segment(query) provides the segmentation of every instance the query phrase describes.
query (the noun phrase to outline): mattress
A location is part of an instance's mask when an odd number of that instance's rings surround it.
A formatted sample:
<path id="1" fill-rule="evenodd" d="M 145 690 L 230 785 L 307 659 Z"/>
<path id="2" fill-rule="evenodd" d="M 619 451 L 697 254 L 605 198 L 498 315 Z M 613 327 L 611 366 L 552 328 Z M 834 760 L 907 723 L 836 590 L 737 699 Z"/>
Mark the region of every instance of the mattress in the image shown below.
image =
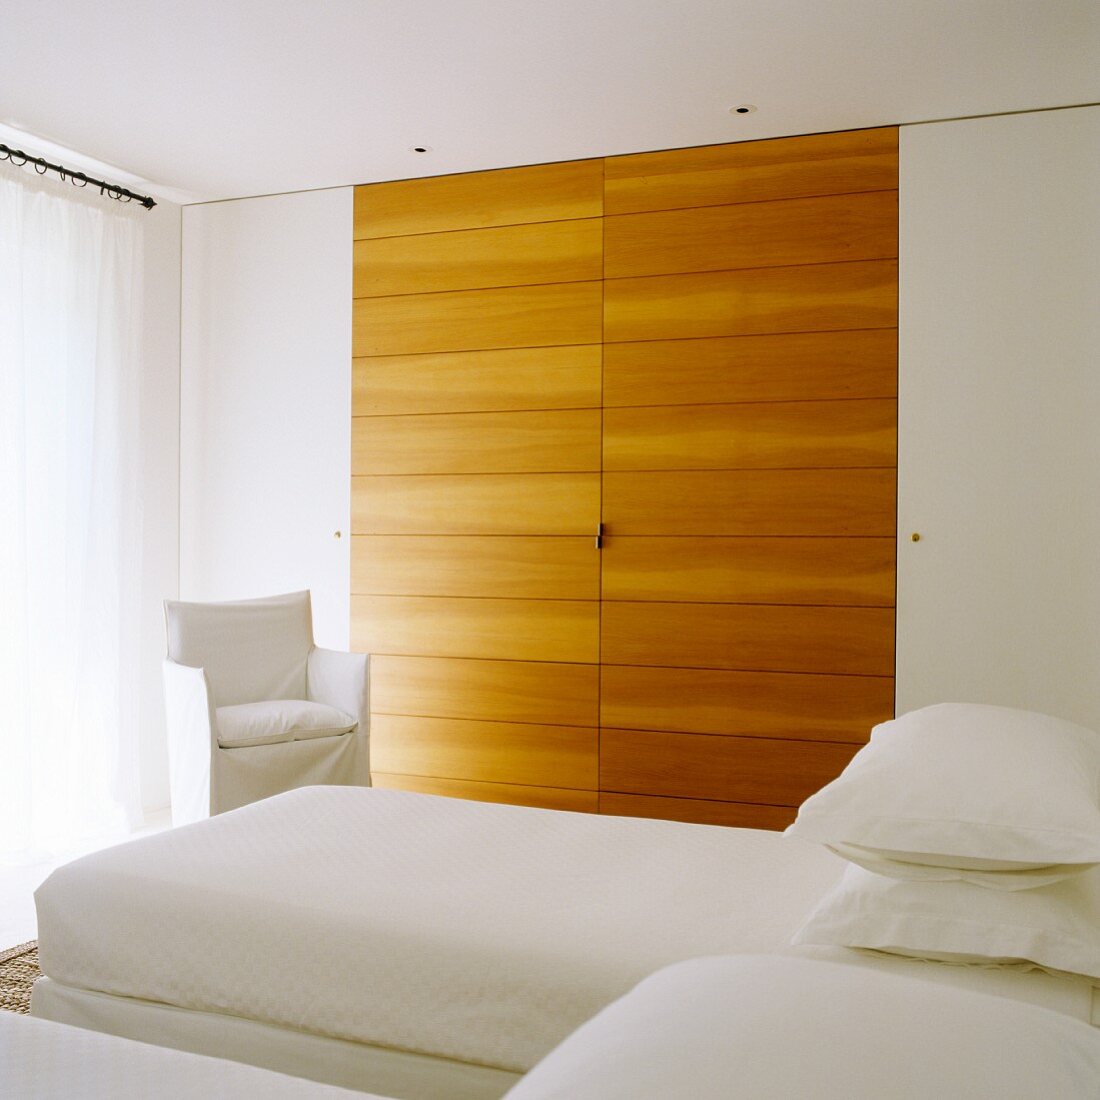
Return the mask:
<path id="1" fill-rule="evenodd" d="M 522 1073 L 592 1015 L 656 969 L 693 956 L 780 950 L 844 867 L 825 849 L 774 833 L 503 806 L 368 788 L 316 787 L 301 789 L 204 821 L 86 856 L 55 871 L 37 891 L 40 964 L 47 977 L 65 986 L 240 1017 L 324 1036 L 409 1051 Z"/>
<path id="2" fill-rule="evenodd" d="M 208 1100 L 212 1097 L 262 1097 L 268 1100 L 373 1100 L 366 1094 L 314 1083 L 239 1064 L 166 1049 L 51 1022 L 0 1011 L 0 1064 L 3 1068 L 0 1088 L 5 1096 L 29 1100 L 118 1100 L 123 1097 L 156 1097 L 160 1100 Z"/>

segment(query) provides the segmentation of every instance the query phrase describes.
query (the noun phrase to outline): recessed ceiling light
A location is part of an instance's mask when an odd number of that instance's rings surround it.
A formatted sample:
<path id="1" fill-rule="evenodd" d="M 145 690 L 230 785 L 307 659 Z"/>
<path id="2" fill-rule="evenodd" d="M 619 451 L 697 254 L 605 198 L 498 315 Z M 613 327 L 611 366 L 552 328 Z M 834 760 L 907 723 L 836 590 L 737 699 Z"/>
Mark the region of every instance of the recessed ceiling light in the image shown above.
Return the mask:
<path id="1" fill-rule="evenodd" d="M 418 145 L 410 147 L 410 151 L 414 153 L 421 154 L 427 153 L 431 151 L 431 147 L 421 145 Z"/>
<path id="2" fill-rule="evenodd" d="M 755 105 L 749 104 L 741 104 L 730 108 L 730 113 L 743 115 L 756 112 L 757 108 Z"/>

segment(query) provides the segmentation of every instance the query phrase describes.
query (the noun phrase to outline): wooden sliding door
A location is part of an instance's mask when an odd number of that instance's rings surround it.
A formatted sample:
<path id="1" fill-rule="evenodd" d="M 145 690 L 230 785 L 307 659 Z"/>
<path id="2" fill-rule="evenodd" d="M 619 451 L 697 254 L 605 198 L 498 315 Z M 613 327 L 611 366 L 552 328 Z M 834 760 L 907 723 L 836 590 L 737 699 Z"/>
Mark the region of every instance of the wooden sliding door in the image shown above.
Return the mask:
<path id="1" fill-rule="evenodd" d="M 352 603 L 352 646 L 373 653 L 371 755 L 375 785 L 571 809 L 596 810 L 598 781 L 599 558 L 593 539 L 600 517 L 602 266 L 602 163 L 595 161 L 376 185 L 357 189 L 355 244 Z"/>
<path id="2" fill-rule="evenodd" d="M 600 807 L 605 811 L 772 828 L 788 823 L 798 803 L 840 771 L 873 725 L 893 709 L 897 201 L 895 129 L 749 143 L 609 159 L 605 163 L 604 517 L 607 530 L 602 586 Z"/>
<path id="3" fill-rule="evenodd" d="M 372 769 L 376 785 L 535 805 L 779 828 L 800 801 L 840 771 L 874 723 L 893 713 L 896 433 L 897 134 L 888 129 L 776 140 L 365 186 L 356 192 L 352 594 L 353 646 L 372 653 Z"/>

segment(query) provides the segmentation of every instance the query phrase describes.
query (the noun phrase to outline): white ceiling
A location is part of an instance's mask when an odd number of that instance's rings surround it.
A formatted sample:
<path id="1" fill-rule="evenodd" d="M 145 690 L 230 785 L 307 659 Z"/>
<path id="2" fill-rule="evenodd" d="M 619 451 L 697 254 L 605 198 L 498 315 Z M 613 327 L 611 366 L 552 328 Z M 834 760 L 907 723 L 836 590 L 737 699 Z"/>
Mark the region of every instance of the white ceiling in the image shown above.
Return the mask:
<path id="1" fill-rule="evenodd" d="M 0 124 L 2 141 L 21 131 L 96 159 L 146 183 L 156 195 L 199 201 L 654 149 L 1100 101 L 1100 0 L 205 0 L 0 0 Z M 733 117 L 727 108 L 742 101 L 759 105 L 754 114 Z M 408 151 L 416 143 L 432 147 L 424 156 Z"/>

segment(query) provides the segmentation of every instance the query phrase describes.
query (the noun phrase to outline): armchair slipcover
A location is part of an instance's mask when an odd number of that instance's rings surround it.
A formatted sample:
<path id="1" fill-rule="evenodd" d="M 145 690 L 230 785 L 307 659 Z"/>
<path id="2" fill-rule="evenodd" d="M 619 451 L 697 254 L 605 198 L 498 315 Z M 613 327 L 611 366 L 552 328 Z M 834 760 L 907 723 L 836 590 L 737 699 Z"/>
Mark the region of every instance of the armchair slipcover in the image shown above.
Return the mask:
<path id="1" fill-rule="evenodd" d="M 310 595 L 308 591 L 252 600 L 216 603 L 165 602 L 168 648 L 164 666 L 173 825 L 183 824 L 244 805 L 289 789 L 312 784 L 369 785 L 368 656 L 318 648 L 313 643 Z"/>

